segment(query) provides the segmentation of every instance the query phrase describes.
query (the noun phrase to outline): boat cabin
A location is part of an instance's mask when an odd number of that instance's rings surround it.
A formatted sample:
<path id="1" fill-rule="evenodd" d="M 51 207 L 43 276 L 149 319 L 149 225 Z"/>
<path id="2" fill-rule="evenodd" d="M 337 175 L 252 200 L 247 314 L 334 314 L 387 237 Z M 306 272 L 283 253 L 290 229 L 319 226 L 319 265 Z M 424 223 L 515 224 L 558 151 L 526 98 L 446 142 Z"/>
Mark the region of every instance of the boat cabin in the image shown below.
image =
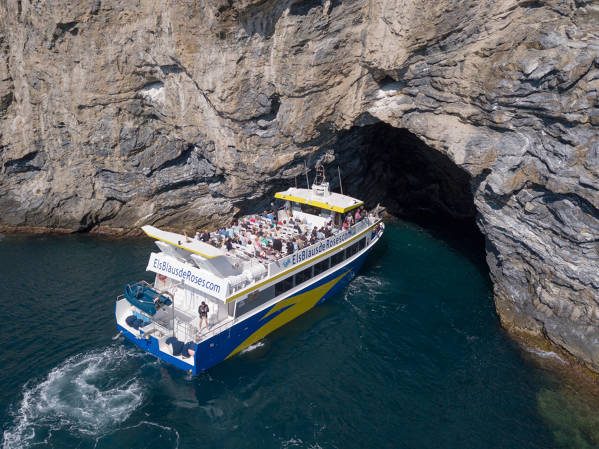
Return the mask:
<path id="1" fill-rule="evenodd" d="M 283 200 L 287 202 L 284 211 L 279 211 L 286 213 L 288 217 L 301 220 L 319 227 L 330 221 L 340 227 L 346 214 L 365 204 L 364 202 L 343 194 L 330 191 L 328 182 L 324 181 L 319 184 L 314 184 L 311 189 L 291 188 L 283 192 L 277 192 L 274 197 Z M 278 219 L 285 218 L 280 213 Z"/>

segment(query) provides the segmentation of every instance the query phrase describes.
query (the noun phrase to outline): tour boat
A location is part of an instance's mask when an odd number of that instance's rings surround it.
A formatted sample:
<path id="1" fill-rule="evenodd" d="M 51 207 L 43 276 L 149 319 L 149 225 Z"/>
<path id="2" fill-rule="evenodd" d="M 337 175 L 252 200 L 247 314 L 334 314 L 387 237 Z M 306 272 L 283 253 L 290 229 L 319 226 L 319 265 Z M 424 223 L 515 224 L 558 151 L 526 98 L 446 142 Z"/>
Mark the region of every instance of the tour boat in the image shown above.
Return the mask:
<path id="1" fill-rule="evenodd" d="M 278 328 L 339 292 L 356 274 L 369 252 L 383 234 L 384 226 L 377 211 L 365 212 L 362 201 L 330 190 L 328 182 L 318 176 L 311 188 L 292 188 L 274 195 L 285 205 L 279 210 L 242 218 L 234 225 L 209 234 L 204 233 L 200 239 L 147 226 L 142 227 L 143 231 L 154 240 L 159 250 L 150 254 L 147 270 L 155 274 L 154 283 L 142 281 L 126 285 L 124 293 L 117 298 L 115 310 L 117 326 L 122 334 L 141 349 L 176 367 L 195 375 L 239 353 Z M 209 308 L 201 321 L 198 310 L 203 301 Z"/>

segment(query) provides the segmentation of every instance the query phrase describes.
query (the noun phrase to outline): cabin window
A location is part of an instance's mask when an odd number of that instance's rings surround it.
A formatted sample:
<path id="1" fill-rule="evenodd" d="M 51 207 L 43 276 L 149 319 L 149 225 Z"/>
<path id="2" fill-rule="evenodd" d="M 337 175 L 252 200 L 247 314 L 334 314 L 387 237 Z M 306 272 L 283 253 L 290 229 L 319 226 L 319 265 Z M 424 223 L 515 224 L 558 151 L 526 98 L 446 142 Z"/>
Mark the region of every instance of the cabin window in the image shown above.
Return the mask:
<path id="1" fill-rule="evenodd" d="M 335 254 L 331 257 L 331 265 L 334 266 L 342 262 L 343 262 L 345 254 L 344 255 L 345 251 L 343 250 Z"/>
<path id="2" fill-rule="evenodd" d="M 293 288 L 294 286 L 294 278 L 295 277 L 291 276 L 275 284 L 275 296 L 278 296 L 283 293 Z"/>
<path id="3" fill-rule="evenodd" d="M 329 269 L 329 264 L 330 260 L 331 259 L 327 258 L 326 259 L 314 265 L 314 276 L 316 276 L 322 273 L 328 269 Z"/>
<path id="4" fill-rule="evenodd" d="M 366 240 L 367 239 L 363 238 L 359 240 L 358 245 L 359 250 L 361 250 L 365 248 L 366 244 Z"/>
<path id="5" fill-rule="evenodd" d="M 312 267 L 310 267 L 300 272 L 295 275 L 295 284 L 296 286 L 301 284 L 309 280 L 312 276 Z"/>
<path id="6" fill-rule="evenodd" d="M 305 204 L 301 204 L 301 211 L 304 213 L 319 216 L 322 210 L 322 209 L 317 207 Z"/>
<path id="7" fill-rule="evenodd" d="M 358 246 L 359 244 L 359 243 L 355 243 L 347 248 L 346 250 L 347 254 L 347 258 L 348 258 L 356 254 L 359 250 Z"/>
<path id="8" fill-rule="evenodd" d="M 260 306 L 270 300 L 274 298 L 275 294 L 275 289 L 273 285 L 263 290 L 257 290 L 250 293 L 248 295 L 245 299 L 237 302 L 237 307 L 236 316 L 238 317 Z"/>

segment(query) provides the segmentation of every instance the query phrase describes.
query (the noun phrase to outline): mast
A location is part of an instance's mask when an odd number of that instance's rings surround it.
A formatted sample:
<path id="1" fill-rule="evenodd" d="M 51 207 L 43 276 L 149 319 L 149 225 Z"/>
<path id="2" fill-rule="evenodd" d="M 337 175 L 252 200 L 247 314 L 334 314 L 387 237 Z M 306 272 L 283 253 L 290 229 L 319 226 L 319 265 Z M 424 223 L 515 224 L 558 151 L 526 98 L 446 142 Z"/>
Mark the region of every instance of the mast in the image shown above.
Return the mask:
<path id="1" fill-rule="evenodd" d="M 307 186 L 308 190 L 310 188 L 308 176 L 308 170 L 305 160 L 304 161 L 305 173 Z"/>
<path id="2" fill-rule="evenodd" d="M 316 173 L 314 183 L 315 185 L 319 185 L 323 183 L 326 179 L 324 168 L 321 164 L 319 164 L 315 167 Z"/>

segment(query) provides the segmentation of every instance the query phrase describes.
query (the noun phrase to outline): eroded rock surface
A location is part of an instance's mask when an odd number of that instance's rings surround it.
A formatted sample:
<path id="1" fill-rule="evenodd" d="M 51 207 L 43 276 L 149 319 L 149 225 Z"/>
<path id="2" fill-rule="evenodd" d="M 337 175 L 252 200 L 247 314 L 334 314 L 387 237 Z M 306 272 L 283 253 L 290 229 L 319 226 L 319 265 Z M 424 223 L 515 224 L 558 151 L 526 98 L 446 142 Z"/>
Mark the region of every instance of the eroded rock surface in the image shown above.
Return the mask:
<path id="1" fill-rule="evenodd" d="M 464 178 L 471 187 L 479 225 L 487 240 L 487 258 L 495 288 L 496 307 L 504 325 L 513 330 L 544 336 L 599 371 L 599 108 L 599 12 L 595 2 L 580 0 L 474 0 L 461 2 L 420 0 L 219 0 L 187 2 L 92 0 L 47 2 L 10 0 L 0 3 L 0 226 L 65 228 L 75 230 L 134 228 L 146 223 L 194 229 L 261 205 L 275 191 L 301 175 L 304 161 L 343 165 L 348 190 L 382 197 L 397 212 L 404 207 L 388 185 L 395 185 L 388 161 L 397 155 L 411 158 L 417 140 L 460 168 L 451 168 L 444 160 L 419 152 L 419 157 L 437 167 L 418 193 L 447 212 L 462 216 L 475 213 L 462 199 Z M 422 175 L 397 186 L 416 187 Z"/>

